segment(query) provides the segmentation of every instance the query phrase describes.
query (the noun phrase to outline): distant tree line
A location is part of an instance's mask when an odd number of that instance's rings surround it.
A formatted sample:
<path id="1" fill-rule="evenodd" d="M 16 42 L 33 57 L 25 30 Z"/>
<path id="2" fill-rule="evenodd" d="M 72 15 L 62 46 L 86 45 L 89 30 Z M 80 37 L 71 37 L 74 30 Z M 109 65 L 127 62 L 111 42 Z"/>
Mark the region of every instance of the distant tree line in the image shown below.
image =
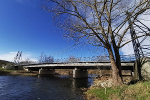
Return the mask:
<path id="1" fill-rule="evenodd" d="M 54 61 L 54 56 L 53 58 L 50 54 L 50 56 L 44 55 L 44 53 L 42 51 L 39 61 L 39 63 L 53 63 Z"/>

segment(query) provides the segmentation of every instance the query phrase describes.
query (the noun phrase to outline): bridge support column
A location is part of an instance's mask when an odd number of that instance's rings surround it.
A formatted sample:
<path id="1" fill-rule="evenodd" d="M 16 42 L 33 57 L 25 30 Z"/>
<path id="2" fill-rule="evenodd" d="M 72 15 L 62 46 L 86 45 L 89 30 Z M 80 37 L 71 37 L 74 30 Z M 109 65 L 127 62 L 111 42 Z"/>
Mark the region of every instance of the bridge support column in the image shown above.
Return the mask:
<path id="1" fill-rule="evenodd" d="M 55 73 L 55 69 L 41 69 L 43 68 L 39 69 L 39 75 L 46 75 L 46 74 L 50 75 L 54 75 Z"/>
<path id="2" fill-rule="evenodd" d="M 88 73 L 87 69 L 77 69 L 76 67 L 73 71 L 73 78 L 87 78 L 88 77 Z"/>

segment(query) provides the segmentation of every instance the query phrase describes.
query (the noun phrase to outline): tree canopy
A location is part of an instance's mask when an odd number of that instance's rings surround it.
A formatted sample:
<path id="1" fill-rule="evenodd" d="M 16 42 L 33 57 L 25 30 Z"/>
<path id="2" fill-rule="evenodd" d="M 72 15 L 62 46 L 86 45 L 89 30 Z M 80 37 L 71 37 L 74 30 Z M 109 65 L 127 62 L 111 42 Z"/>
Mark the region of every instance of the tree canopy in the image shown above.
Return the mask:
<path id="1" fill-rule="evenodd" d="M 107 49 L 111 63 L 112 71 L 112 76 L 114 81 L 114 85 L 117 85 L 122 84 L 121 73 L 121 64 L 119 50 L 122 47 L 126 44 L 132 41 L 134 39 L 127 40 L 125 35 L 129 34 L 129 30 L 134 21 L 143 14 L 148 14 L 150 8 L 150 4 L 149 0 L 97 0 L 46 0 L 48 1 L 44 4 L 43 8 L 49 12 L 51 12 L 55 13 L 54 19 L 56 24 L 57 24 L 65 30 L 66 30 L 65 36 L 72 38 L 76 40 L 82 39 L 86 39 L 88 43 L 89 43 L 96 46 L 100 46 L 106 49 Z M 138 38 L 146 35 L 142 35 L 137 37 Z M 129 19 L 132 21 L 128 24 Z"/>

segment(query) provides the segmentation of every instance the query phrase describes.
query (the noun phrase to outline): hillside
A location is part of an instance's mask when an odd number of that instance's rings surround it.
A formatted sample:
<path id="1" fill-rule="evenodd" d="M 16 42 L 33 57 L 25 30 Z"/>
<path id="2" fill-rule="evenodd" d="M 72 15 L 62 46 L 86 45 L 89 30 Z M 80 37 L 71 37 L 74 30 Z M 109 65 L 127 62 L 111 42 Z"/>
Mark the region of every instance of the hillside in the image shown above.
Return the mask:
<path id="1" fill-rule="evenodd" d="M 13 63 L 8 61 L 2 60 L 0 60 L 0 69 L 4 63 L 6 65 L 8 63 Z"/>

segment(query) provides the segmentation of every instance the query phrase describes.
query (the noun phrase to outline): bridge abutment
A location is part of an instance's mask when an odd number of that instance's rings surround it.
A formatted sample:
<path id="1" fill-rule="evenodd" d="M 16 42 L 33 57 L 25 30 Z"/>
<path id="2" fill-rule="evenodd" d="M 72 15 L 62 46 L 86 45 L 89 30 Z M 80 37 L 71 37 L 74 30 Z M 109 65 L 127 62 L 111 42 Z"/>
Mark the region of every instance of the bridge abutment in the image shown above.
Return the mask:
<path id="1" fill-rule="evenodd" d="M 54 75 L 55 73 L 55 69 L 39 69 L 39 75 Z"/>
<path id="2" fill-rule="evenodd" d="M 87 69 L 77 69 L 76 67 L 73 71 L 73 78 L 87 78 L 88 77 L 88 73 Z"/>

